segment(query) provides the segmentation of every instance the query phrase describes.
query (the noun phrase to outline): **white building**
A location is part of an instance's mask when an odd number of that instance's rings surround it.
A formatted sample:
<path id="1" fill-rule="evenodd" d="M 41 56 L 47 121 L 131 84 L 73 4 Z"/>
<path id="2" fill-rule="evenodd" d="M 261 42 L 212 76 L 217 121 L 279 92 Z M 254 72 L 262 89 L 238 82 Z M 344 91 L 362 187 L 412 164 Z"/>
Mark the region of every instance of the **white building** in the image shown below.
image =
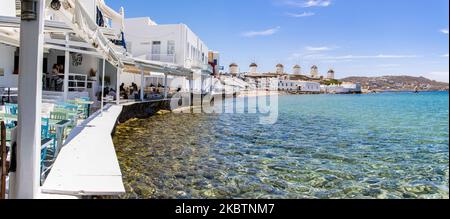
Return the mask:
<path id="1" fill-rule="evenodd" d="M 304 81 L 292 80 L 279 80 L 279 82 L 278 86 L 280 91 L 292 92 L 305 93 L 320 93 L 321 89 L 320 84 L 321 83 Z"/>
<path id="2" fill-rule="evenodd" d="M 205 43 L 185 24 L 158 24 L 147 17 L 141 17 L 139 18 L 133 18 L 125 19 L 125 33 L 127 41 L 127 45 L 128 51 L 136 58 L 150 61 L 164 65 L 165 64 L 192 70 L 202 76 L 202 80 L 197 80 L 191 85 L 195 92 L 205 91 L 205 88 L 211 84 L 211 80 L 208 76 L 214 71 L 209 63 L 209 50 Z M 169 85 L 179 87 L 186 91 L 191 87 L 188 81 L 174 84 L 175 81 L 181 81 L 171 76 L 169 79 Z"/>
<path id="3" fill-rule="evenodd" d="M 204 69 L 208 64 L 208 58 L 209 50 L 205 43 L 185 24 L 171 24 L 159 25 L 146 16 L 141 18 L 131 18 L 125 20 L 125 31 L 127 38 L 129 52 L 135 57 L 153 61 L 163 62 L 175 64 L 188 68 L 193 68 Z"/>
<path id="4" fill-rule="evenodd" d="M 54 10 L 49 7 L 45 9 L 45 19 L 47 23 L 44 42 L 43 69 L 42 68 L 43 78 L 44 100 L 49 91 L 62 93 L 55 96 L 67 98 L 82 96 L 86 96 L 95 101 L 101 90 L 101 75 L 103 67 L 103 59 L 107 59 L 105 67 L 105 85 L 117 91 L 119 82 L 116 65 L 119 59 L 118 55 L 125 55 L 125 49 L 120 43 L 123 39 L 122 31 L 124 14 L 123 10 L 119 13 L 106 6 L 103 0 L 80 0 L 75 2 L 67 10 L 63 7 L 58 10 Z M 19 14 L 16 0 L 1 0 L 0 16 L 7 22 L 0 23 L 0 87 L 18 88 L 19 60 L 19 49 L 20 19 L 15 17 Z M 62 82 L 55 85 L 49 78 L 55 64 L 65 67 L 59 73 Z M 124 71 L 120 76 L 124 78 L 135 76 Z M 113 23 L 118 25 L 117 31 L 110 28 Z M 102 19 L 102 24 L 96 22 L 99 15 Z M 74 16 L 75 12 L 83 15 L 79 17 Z M 74 23 L 83 24 L 78 26 Z M 94 31 L 97 27 L 99 31 Z M 92 46 L 95 43 L 97 47 Z"/>
<path id="5" fill-rule="evenodd" d="M 15 67 L 14 60 L 16 48 L 15 47 L 0 43 L 0 87 L 17 87 L 18 82 L 18 78 L 17 74 L 13 74 Z M 0 16 L 16 17 L 16 2 L 13 0 L 1 0 L 0 12 Z M 5 34 L 7 33 L 2 33 Z"/>
<path id="6" fill-rule="evenodd" d="M 344 83 L 340 85 L 322 85 L 321 88 L 320 87 L 322 93 L 333 94 L 350 94 L 357 93 L 355 94 L 362 93 L 362 88 L 360 84 L 350 83 Z"/>

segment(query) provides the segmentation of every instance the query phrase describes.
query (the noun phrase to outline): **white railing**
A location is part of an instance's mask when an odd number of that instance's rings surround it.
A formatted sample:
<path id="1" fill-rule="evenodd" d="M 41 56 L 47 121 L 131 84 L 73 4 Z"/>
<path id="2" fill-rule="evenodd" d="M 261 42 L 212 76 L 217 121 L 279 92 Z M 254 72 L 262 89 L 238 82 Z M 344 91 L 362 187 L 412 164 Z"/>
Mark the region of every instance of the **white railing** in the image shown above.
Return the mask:
<path id="1" fill-rule="evenodd" d="M 69 82 L 68 90 L 71 91 L 77 91 L 79 92 L 83 91 L 87 91 L 88 85 L 88 79 L 87 75 L 81 74 L 79 74 L 69 73 L 69 78 L 68 82 Z"/>
<path id="2" fill-rule="evenodd" d="M 154 61 L 164 62 L 167 63 L 176 64 L 176 55 L 172 54 L 157 54 L 149 53 L 146 58 L 147 60 Z"/>
<path id="3" fill-rule="evenodd" d="M 206 64 L 199 60 L 195 60 L 187 59 L 185 61 L 185 66 L 186 68 L 199 69 L 207 71 L 213 72 L 212 66 L 208 64 Z"/>

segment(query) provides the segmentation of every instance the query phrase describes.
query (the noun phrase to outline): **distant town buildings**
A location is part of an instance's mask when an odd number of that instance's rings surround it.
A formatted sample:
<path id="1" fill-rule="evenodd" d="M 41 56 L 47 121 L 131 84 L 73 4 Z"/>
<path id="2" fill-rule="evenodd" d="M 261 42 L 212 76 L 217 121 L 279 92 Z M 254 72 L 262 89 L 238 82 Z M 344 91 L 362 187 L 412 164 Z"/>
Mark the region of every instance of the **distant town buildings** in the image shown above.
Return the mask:
<path id="1" fill-rule="evenodd" d="M 316 93 L 316 94 L 320 93 L 321 89 L 320 87 L 320 83 L 314 82 L 303 81 L 293 80 L 280 80 L 278 85 L 278 89 L 279 91 L 283 91 L 297 93 L 312 93 L 312 94 Z"/>
<path id="2" fill-rule="evenodd" d="M 361 85 L 357 83 L 342 83 L 335 80 L 336 75 L 334 70 L 330 69 L 325 76 L 319 75 L 319 69 L 315 64 L 311 68 L 310 75 L 302 75 L 301 66 L 297 64 L 292 67 L 292 72 L 286 72 L 283 64 L 280 63 L 275 66 L 275 72 L 270 72 L 264 73 L 258 72 L 258 65 L 251 62 L 249 72 L 240 72 L 237 64 L 232 62 L 229 66 L 229 73 L 225 73 L 221 79 L 225 85 L 239 87 L 240 91 L 247 90 L 251 90 L 280 91 L 292 93 L 305 94 L 331 93 L 333 94 L 356 93 L 361 93 L 362 89 Z"/>
<path id="3" fill-rule="evenodd" d="M 321 85 L 321 87 L 320 88 L 322 93 L 331 94 L 355 94 L 362 93 L 362 88 L 360 84 L 354 83 L 343 83 L 340 85 Z"/>

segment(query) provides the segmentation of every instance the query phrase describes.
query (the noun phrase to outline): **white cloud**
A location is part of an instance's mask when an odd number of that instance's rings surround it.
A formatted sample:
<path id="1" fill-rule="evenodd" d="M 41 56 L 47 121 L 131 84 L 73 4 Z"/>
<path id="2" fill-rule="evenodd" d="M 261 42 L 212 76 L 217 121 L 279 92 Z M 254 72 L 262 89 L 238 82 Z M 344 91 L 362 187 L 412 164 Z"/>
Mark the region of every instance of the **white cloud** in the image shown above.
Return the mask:
<path id="1" fill-rule="evenodd" d="M 309 46 L 305 48 L 308 51 L 313 52 L 317 52 L 330 51 L 335 49 L 336 48 L 326 47 L 327 46 L 319 47 L 313 47 Z"/>
<path id="2" fill-rule="evenodd" d="M 430 79 L 442 82 L 444 82 L 448 83 L 449 81 L 449 71 L 438 71 L 434 72 L 431 72 L 425 75 L 425 77 Z"/>
<path id="3" fill-rule="evenodd" d="M 314 16 L 315 14 L 316 13 L 308 12 L 304 12 L 299 14 L 293 13 L 287 13 L 287 16 L 295 18 L 299 18 L 306 17 Z"/>
<path id="4" fill-rule="evenodd" d="M 288 60 L 292 61 L 293 60 L 297 60 L 301 58 L 302 56 L 302 54 L 298 53 L 294 53 L 290 55 L 288 59 Z"/>
<path id="5" fill-rule="evenodd" d="M 330 0 L 309 0 L 299 1 L 291 0 L 287 0 L 283 2 L 286 6 L 287 5 L 294 7 L 300 7 L 304 8 L 315 7 L 327 7 L 331 5 L 332 1 Z"/>
<path id="6" fill-rule="evenodd" d="M 242 36 L 247 37 L 265 36 L 268 36 L 273 35 L 279 31 L 280 27 L 275 27 L 270 29 L 259 31 L 250 31 L 242 33 Z"/>
<path id="7" fill-rule="evenodd" d="M 448 35 L 449 33 L 449 29 L 447 28 L 445 29 L 441 29 L 440 31 L 441 33 L 446 34 Z"/>
<path id="8" fill-rule="evenodd" d="M 421 56 L 413 55 L 383 55 L 385 54 L 366 56 L 353 55 L 339 56 L 328 56 L 320 54 L 310 54 L 312 55 L 307 55 L 303 57 L 307 59 L 312 59 L 331 60 L 339 60 L 358 59 L 397 59 L 414 58 L 418 58 Z"/>
<path id="9" fill-rule="evenodd" d="M 402 66 L 398 64 L 381 64 L 376 67 L 385 68 L 394 68 Z"/>
<path id="10" fill-rule="evenodd" d="M 448 58 L 449 56 L 449 54 L 446 54 L 442 56 Z"/>

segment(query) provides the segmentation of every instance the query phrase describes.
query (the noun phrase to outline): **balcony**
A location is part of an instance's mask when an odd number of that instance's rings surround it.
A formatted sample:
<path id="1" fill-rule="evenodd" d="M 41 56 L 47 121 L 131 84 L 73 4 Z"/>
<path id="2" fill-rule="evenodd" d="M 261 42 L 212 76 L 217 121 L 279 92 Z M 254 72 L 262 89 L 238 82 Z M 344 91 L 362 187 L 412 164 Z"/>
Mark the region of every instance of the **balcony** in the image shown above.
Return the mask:
<path id="1" fill-rule="evenodd" d="M 148 55 L 147 53 L 146 59 L 151 61 L 155 61 L 167 63 L 176 64 L 176 55 L 172 54 L 155 54 L 149 53 Z"/>
<path id="2" fill-rule="evenodd" d="M 199 69 L 205 71 L 210 71 L 212 73 L 213 71 L 212 66 L 208 64 L 206 64 L 199 60 L 195 60 L 187 59 L 185 61 L 185 67 L 188 68 L 195 69 Z"/>

